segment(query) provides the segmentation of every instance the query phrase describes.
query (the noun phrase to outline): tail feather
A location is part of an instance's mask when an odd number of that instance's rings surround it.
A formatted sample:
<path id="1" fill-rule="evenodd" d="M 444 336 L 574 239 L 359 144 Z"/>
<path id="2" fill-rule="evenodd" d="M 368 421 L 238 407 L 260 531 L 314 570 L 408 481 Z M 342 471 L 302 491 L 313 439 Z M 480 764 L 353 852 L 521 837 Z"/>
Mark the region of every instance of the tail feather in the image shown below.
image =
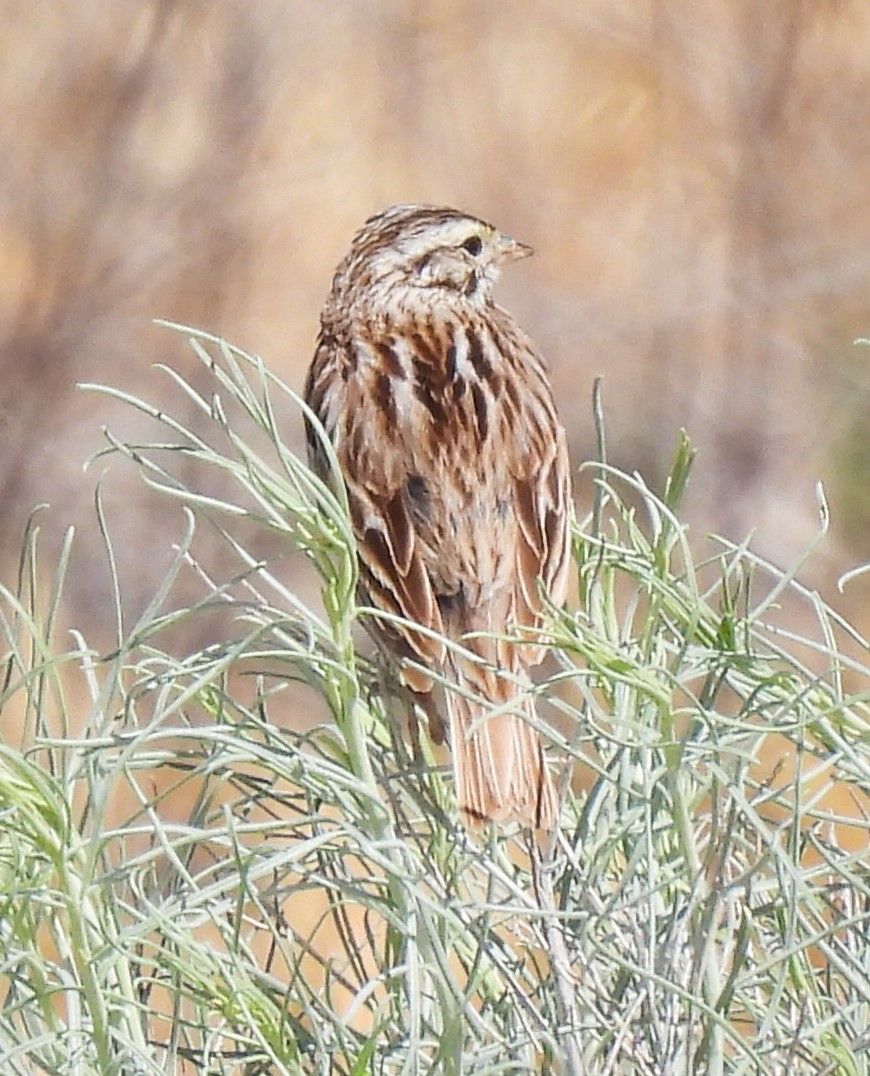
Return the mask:
<path id="1" fill-rule="evenodd" d="M 478 827 L 486 822 L 504 823 L 515 821 L 530 827 L 553 830 L 557 822 L 557 796 L 544 757 L 538 733 L 522 716 L 512 713 L 503 713 L 487 716 L 492 707 L 451 690 L 448 695 L 451 747 L 459 806 L 469 825 Z M 534 712 L 531 698 L 524 703 L 530 715 Z"/>

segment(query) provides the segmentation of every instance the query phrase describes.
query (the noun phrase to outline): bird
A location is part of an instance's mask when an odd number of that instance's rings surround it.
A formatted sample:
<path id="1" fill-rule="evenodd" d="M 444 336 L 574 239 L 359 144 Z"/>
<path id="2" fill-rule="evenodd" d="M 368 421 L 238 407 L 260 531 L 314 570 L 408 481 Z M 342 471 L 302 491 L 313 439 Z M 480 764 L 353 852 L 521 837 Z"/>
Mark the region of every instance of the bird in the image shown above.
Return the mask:
<path id="1" fill-rule="evenodd" d="M 358 554 L 360 601 L 384 615 L 370 617 L 370 633 L 400 668 L 403 683 L 428 719 L 433 742 L 442 742 L 448 729 L 458 807 L 470 828 L 514 823 L 551 832 L 558 824 L 557 794 L 536 728 L 530 671 L 545 656 L 548 609 L 564 604 L 569 578 L 572 496 L 566 433 L 557 413 L 546 361 L 514 317 L 494 302 L 492 290 L 503 266 L 531 255 L 533 249 L 473 215 L 443 206 L 400 204 L 368 218 L 337 268 L 321 314 L 320 329 L 306 382 L 305 401 L 333 447 L 346 488 Z M 325 480 L 331 470 L 324 447 L 309 419 L 306 435 L 311 468 Z"/>

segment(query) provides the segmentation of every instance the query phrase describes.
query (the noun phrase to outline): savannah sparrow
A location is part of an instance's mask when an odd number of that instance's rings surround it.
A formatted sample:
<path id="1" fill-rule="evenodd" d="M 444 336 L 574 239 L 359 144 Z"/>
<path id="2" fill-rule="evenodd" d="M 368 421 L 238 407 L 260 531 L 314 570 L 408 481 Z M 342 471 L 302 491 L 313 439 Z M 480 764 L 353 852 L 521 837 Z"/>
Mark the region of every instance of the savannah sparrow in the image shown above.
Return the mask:
<path id="1" fill-rule="evenodd" d="M 403 679 L 428 715 L 434 740 L 444 739 L 429 671 L 447 681 L 446 708 L 459 805 L 468 823 L 517 821 L 551 830 L 556 824 L 557 800 L 537 733 L 523 716 L 534 714 L 527 671 L 544 656 L 540 640 L 506 641 L 504 633 L 540 626 L 544 592 L 558 605 L 565 599 L 569 553 L 570 477 L 565 434 L 556 413 L 544 359 L 511 315 L 494 303 L 490 292 L 503 264 L 532 254 L 531 249 L 476 218 L 448 208 L 399 204 L 369 219 L 338 268 L 321 316 L 321 329 L 306 386 L 306 399 L 333 444 L 346 483 L 359 554 L 362 599 L 401 620 L 373 618 L 372 634 L 401 663 Z M 314 431 L 308 429 L 309 453 L 314 467 L 324 476 L 327 468 Z M 476 660 L 447 648 L 430 631 L 460 643 Z"/>

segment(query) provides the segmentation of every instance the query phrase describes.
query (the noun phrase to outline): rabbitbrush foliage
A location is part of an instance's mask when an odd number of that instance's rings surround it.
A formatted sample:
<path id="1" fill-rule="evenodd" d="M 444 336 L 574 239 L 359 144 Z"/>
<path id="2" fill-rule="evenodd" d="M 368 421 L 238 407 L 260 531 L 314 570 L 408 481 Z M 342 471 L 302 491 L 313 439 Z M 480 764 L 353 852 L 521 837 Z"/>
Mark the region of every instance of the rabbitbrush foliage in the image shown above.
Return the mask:
<path id="1" fill-rule="evenodd" d="M 870 877 L 867 865 L 870 776 L 867 643 L 820 598 L 740 545 L 708 541 L 700 563 L 677 513 L 692 454 L 683 440 L 664 496 L 600 461 L 585 468 L 597 490 L 594 512 L 574 532 L 579 603 L 557 612 L 549 675 L 540 688 L 552 718 L 550 755 L 574 766 L 557 840 L 533 844 L 515 830 L 471 836 L 455 821 L 449 782 L 424 737 L 415 754 L 398 734 L 404 715 L 385 670 L 358 652 L 355 554 L 343 498 L 322 485 L 282 444 L 275 412 L 296 421 L 299 401 L 254 359 L 202 333 L 190 340 L 212 380 L 207 395 L 167 369 L 204 421 L 205 435 L 116 392 L 163 423 L 163 443 L 137 447 L 110 439 L 110 449 L 136 461 L 144 478 L 181 502 L 187 525 L 165 585 L 134 623 L 119 622 L 116 650 L 101 657 L 78 635 L 67 644 L 56 629 L 69 558 L 65 554 L 45 589 L 35 523 L 26 536 L 19 579 L 0 594 L 3 741 L 0 745 L 0 1068 L 5 1073 L 522 1073 L 865 1073 L 870 1071 Z M 322 603 L 314 610 L 238 537 L 241 523 L 278 536 L 280 547 L 303 551 L 320 576 Z M 160 640 L 218 606 L 232 626 L 222 641 L 179 657 Z M 227 578 L 212 578 L 195 557 L 195 532 L 216 529 L 238 565 Z M 191 458 L 229 478 L 230 497 L 186 488 Z M 197 571 L 203 597 L 195 608 L 171 605 L 175 577 Z"/>

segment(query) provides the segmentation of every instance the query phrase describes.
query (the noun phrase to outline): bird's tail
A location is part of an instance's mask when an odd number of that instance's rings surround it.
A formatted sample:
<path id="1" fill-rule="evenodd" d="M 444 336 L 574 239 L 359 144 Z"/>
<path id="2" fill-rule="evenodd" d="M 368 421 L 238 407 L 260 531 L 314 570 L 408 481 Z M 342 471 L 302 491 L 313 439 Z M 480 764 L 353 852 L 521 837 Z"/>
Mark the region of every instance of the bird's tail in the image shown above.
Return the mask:
<path id="1" fill-rule="evenodd" d="M 517 693 L 516 688 L 501 681 L 502 703 L 489 703 L 456 690 L 447 690 L 451 747 L 459 806 L 468 824 L 476 828 L 488 822 L 503 823 L 517 821 L 526 826 L 550 830 L 556 827 L 558 810 L 556 792 L 545 761 L 539 735 L 526 718 L 534 715 L 533 699 L 527 694 Z M 518 712 L 499 712 L 504 705 Z"/>

